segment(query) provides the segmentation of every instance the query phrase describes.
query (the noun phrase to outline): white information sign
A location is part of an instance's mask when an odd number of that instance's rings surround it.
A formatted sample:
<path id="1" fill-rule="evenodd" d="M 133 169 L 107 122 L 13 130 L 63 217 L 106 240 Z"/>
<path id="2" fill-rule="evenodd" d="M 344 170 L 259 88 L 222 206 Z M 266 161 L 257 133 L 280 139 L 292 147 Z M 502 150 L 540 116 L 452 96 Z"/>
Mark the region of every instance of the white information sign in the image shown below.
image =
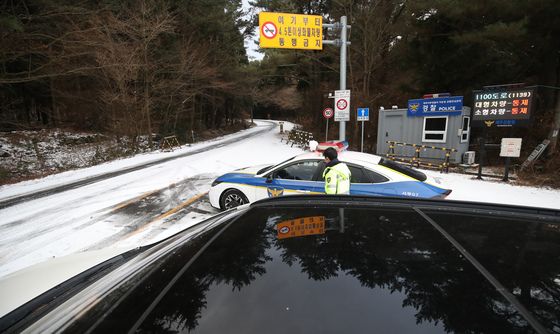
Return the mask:
<path id="1" fill-rule="evenodd" d="M 334 107 L 335 113 L 335 121 L 350 121 L 350 90 L 335 90 L 335 109 Z"/>
<path id="2" fill-rule="evenodd" d="M 520 157 L 520 155 L 522 140 L 521 138 L 502 138 L 500 156 L 503 157 Z"/>

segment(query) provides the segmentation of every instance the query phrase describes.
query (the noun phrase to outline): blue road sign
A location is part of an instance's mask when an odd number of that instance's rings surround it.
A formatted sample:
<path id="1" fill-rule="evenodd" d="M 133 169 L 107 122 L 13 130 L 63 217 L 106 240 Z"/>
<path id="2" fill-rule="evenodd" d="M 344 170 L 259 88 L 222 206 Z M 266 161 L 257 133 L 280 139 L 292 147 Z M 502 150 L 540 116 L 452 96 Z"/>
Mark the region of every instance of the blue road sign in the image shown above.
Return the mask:
<path id="1" fill-rule="evenodd" d="M 369 121 L 369 108 L 357 108 L 357 120 L 360 121 Z"/>
<path id="2" fill-rule="evenodd" d="M 448 97 L 444 97 L 408 100 L 408 116 L 424 116 L 447 115 L 459 115 L 462 113 L 463 103 L 463 96 L 450 96 Z"/>

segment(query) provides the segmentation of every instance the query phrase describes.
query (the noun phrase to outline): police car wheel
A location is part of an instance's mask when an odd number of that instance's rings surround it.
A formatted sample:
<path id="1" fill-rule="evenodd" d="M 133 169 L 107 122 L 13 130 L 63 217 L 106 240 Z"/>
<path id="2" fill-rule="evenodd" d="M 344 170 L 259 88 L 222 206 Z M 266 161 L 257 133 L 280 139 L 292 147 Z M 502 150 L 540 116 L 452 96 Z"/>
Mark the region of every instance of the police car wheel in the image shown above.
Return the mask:
<path id="1" fill-rule="evenodd" d="M 247 203 L 249 202 L 245 195 L 241 192 L 238 190 L 234 189 L 230 189 L 225 192 L 222 195 L 220 199 L 220 207 L 224 210 L 230 209 Z"/>

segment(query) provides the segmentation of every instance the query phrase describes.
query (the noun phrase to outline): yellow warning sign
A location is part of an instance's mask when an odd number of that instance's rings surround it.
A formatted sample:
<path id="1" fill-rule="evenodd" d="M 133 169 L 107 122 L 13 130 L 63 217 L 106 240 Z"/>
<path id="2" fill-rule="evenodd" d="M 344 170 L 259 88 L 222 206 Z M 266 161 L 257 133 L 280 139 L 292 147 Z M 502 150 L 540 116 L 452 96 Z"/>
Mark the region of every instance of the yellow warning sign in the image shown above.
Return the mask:
<path id="1" fill-rule="evenodd" d="M 313 216 L 311 217 L 305 217 L 284 221 L 277 224 L 277 235 L 278 239 L 283 239 L 310 235 L 325 234 L 325 216 Z"/>
<path id="2" fill-rule="evenodd" d="M 293 14 L 283 13 L 259 12 L 260 48 L 275 48 L 298 49 L 322 50 L 322 16 L 314 15 Z"/>

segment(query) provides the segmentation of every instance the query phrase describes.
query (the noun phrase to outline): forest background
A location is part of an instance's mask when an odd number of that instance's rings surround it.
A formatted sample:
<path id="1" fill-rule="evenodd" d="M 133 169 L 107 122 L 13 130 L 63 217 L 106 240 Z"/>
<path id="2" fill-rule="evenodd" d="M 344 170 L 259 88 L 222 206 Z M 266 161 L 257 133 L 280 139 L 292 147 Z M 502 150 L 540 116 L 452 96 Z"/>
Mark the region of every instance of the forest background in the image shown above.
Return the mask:
<path id="1" fill-rule="evenodd" d="M 352 91 L 352 106 L 370 107 L 370 121 L 366 123 L 365 152 L 376 151 L 377 109 L 381 106 L 405 106 L 408 99 L 419 98 L 426 93 L 446 92 L 464 97 L 464 104 L 472 107 L 472 92 L 485 86 L 518 83 L 537 87 L 531 126 L 506 132 L 502 129 L 490 129 L 490 141 L 498 142 L 501 137 L 523 137 L 522 158 L 526 158 L 535 146 L 560 127 L 560 5 L 557 0 L 414 0 L 282 0 L 254 0 L 250 12 L 245 12 L 239 0 L 6 0 L 0 3 L 0 132 L 68 129 L 102 134 L 127 147 L 125 152 L 137 152 L 143 145 L 153 149 L 155 139 L 175 134 L 183 143 L 213 131 L 234 131 L 246 125 L 243 120 L 254 118 L 288 119 L 299 124 L 319 138 L 325 138 L 325 122 L 320 111 L 334 103 L 327 95 L 339 87 L 339 49 L 329 46 L 320 51 L 265 49 L 262 61 L 249 61 L 243 43 L 256 30 L 259 11 L 322 15 L 325 23 L 335 23 L 344 15 L 352 27 L 349 33 L 347 88 Z M 554 139 L 538 171 L 532 169 L 526 177 L 545 177 L 549 184 L 560 184 L 560 153 Z M 346 133 L 352 149 L 360 148 L 360 126 L 353 118 L 347 125 Z M 476 144 L 481 129 L 473 128 L 471 143 Z M 325 39 L 336 39 L 336 33 L 325 31 Z M 339 129 L 332 122 L 328 133 L 337 134 Z M 0 179 L 10 173 L 0 171 Z"/>

